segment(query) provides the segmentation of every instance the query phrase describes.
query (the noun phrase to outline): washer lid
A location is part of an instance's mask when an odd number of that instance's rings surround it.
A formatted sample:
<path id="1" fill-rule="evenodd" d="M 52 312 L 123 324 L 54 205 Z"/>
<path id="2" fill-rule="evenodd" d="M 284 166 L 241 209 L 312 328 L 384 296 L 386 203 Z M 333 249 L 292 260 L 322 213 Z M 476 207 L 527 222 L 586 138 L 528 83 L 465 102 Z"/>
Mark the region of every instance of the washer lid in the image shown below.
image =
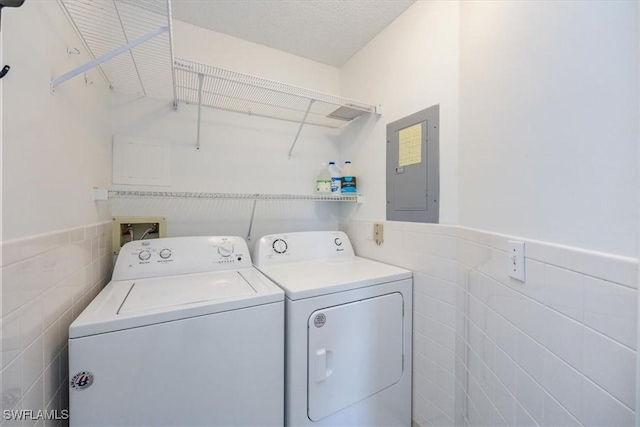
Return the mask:
<path id="1" fill-rule="evenodd" d="M 405 279 L 412 278 L 412 271 L 371 260 L 354 256 L 344 259 L 308 261 L 259 267 L 260 271 L 281 287 L 289 299 L 295 300 L 333 293 Z"/>
<path id="2" fill-rule="evenodd" d="M 240 309 L 257 309 L 260 305 L 282 302 L 284 298 L 284 292 L 255 268 L 250 267 L 236 270 L 178 275 L 174 276 L 132 280 L 112 281 L 105 287 L 69 327 L 69 338 L 76 338 L 118 331 Z"/>
<path id="3" fill-rule="evenodd" d="M 118 314 L 128 314 L 157 309 L 228 298 L 252 295 L 257 293 L 237 270 L 212 274 L 193 274 L 180 277 L 166 277 L 138 280 L 134 282 L 124 302 L 118 311 Z"/>

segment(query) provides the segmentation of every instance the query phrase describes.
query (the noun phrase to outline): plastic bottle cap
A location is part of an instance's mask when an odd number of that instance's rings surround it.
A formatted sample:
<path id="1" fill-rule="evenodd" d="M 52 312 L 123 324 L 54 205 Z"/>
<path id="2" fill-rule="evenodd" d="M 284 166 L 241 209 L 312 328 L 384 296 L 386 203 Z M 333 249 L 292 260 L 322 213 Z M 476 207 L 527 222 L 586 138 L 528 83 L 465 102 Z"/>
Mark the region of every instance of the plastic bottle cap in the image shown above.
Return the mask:
<path id="1" fill-rule="evenodd" d="M 345 164 L 351 164 L 351 161 L 345 161 Z"/>
<path id="2" fill-rule="evenodd" d="M 329 165 L 335 165 L 335 162 L 331 161 L 330 163 L 329 161 Z"/>

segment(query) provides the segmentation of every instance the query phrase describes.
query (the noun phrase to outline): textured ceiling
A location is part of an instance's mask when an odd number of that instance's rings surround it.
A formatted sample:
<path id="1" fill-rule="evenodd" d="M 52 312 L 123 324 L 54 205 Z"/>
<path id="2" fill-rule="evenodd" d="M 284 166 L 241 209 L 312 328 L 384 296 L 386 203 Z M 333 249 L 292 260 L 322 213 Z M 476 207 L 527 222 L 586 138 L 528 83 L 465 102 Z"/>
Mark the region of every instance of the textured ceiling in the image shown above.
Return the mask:
<path id="1" fill-rule="evenodd" d="M 223 0 L 172 0 L 173 18 L 215 31 L 268 46 L 329 65 L 340 66 L 345 62 L 411 5 L 416 0 Z"/>

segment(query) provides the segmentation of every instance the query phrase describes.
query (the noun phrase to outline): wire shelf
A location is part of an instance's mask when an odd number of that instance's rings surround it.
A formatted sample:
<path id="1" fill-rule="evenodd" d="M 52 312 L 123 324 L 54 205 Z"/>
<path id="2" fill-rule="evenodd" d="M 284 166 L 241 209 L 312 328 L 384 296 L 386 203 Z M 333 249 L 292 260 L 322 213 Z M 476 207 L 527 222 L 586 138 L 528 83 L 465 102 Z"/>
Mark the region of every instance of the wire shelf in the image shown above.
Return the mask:
<path id="1" fill-rule="evenodd" d="M 218 193 L 196 192 L 173 192 L 151 191 L 117 190 L 109 190 L 108 195 L 109 199 L 116 198 L 128 198 L 175 199 L 199 199 L 203 200 L 224 199 L 266 200 L 302 200 L 319 201 L 342 202 L 359 202 L 359 196 L 355 195 L 342 195 L 338 196 L 326 195 L 304 195 L 282 194 L 241 193 Z"/>
<path id="2" fill-rule="evenodd" d="M 338 128 L 363 114 L 375 112 L 376 108 L 372 105 L 287 84 L 183 59 L 175 58 L 177 100 L 190 104 L 199 104 L 200 100 L 202 106 L 301 123 L 313 124 L 327 127 Z"/>
<path id="3" fill-rule="evenodd" d="M 94 60 L 109 54 L 146 36 L 150 36 L 148 40 L 99 64 L 99 69 L 111 88 L 116 91 L 150 97 L 175 100 L 175 71 L 173 67 L 173 44 L 172 37 L 171 0 L 58 0 L 67 15 L 85 47 Z M 157 36 L 152 34 L 161 30 Z"/>

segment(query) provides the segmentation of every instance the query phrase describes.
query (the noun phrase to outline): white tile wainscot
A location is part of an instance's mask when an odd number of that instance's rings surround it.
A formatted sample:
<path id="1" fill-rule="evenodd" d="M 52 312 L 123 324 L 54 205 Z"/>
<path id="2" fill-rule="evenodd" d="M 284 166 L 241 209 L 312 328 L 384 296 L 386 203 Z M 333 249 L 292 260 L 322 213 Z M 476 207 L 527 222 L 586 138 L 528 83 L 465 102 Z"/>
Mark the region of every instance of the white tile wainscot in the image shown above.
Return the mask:
<path id="1" fill-rule="evenodd" d="M 61 410 L 68 407 L 68 363 L 67 342 L 69 325 L 88 304 L 109 280 L 112 266 L 111 243 L 112 239 L 112 226 L 111 221 L 17 240 L 2 242 L 2 301 L 1 310 L 2 332 L 2 410 L 33 410 L 34 414 L 39 410 Z M 24 425 L 56 425 L 57 421 L 34 421 L 24 421 Z M 9 420 L 1 425 L 14 425 Z"/>
<path id="2" fill-rule="evenodd" d="M 413 423 L 420 426 L 570 426 L 635 425 L 635 376 L 638 261 L 634 259 L 454 226 L 383 221 L 385 242 L 379 246 L 366 238 L 373 221 L 351 221 L 340 226 L 351 238 L 358 255 L 407 268 L 414 272 L 414 330 Z M 507 277 L 507 240 L 525 241 L 526 283 Z"/>

